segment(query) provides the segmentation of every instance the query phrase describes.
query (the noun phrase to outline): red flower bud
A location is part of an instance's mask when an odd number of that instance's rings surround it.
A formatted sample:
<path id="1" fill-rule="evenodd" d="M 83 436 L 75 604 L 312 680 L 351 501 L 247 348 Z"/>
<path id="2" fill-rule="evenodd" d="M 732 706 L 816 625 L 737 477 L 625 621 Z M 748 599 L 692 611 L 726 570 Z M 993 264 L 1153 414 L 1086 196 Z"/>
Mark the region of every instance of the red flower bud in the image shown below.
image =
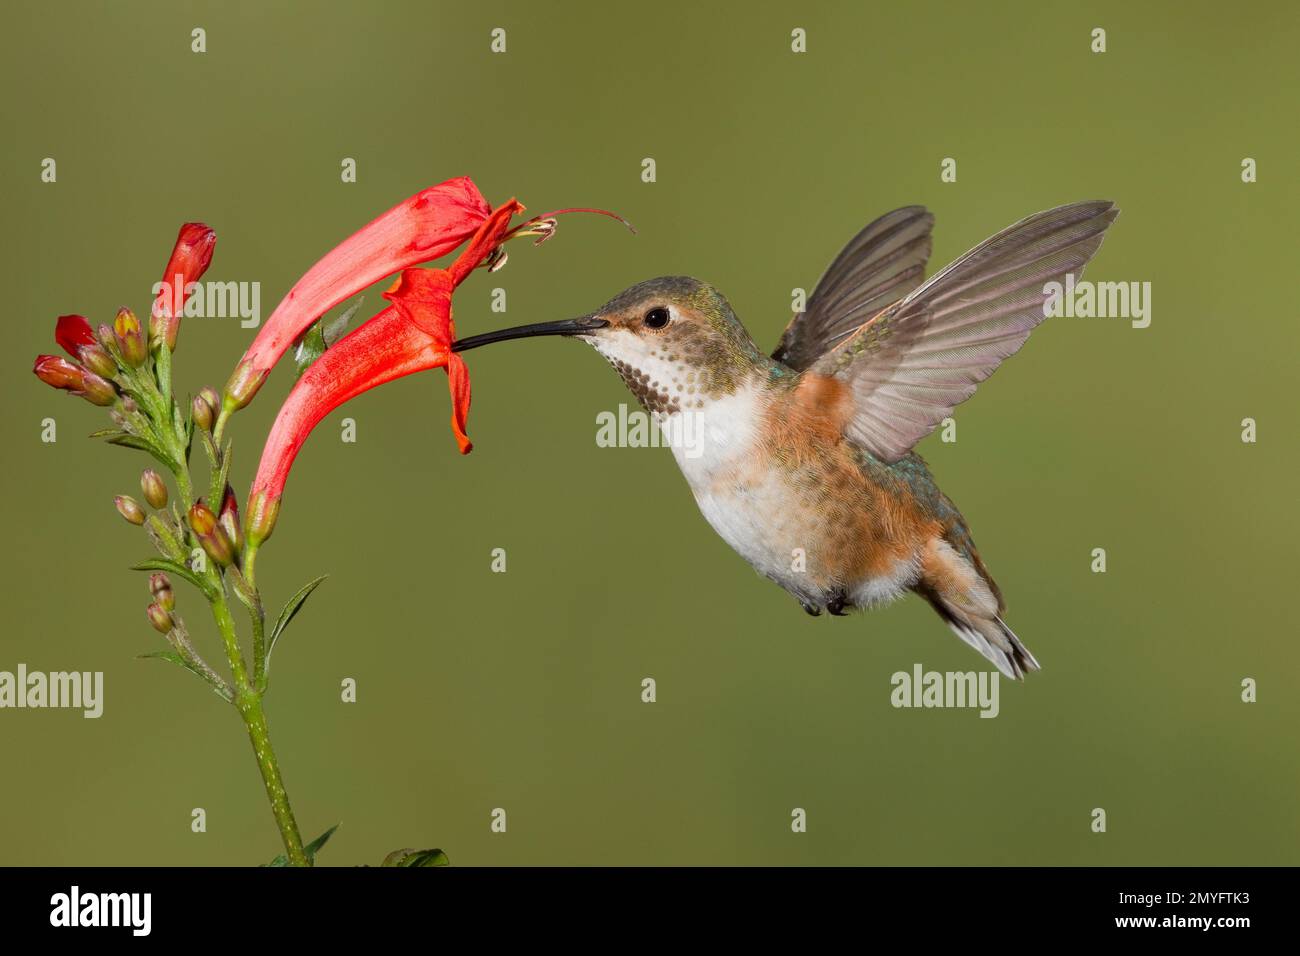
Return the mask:
<path id="1" fill-rule="evenodd" d="M 198 281 L 206 271 L 212 259 L 216 238 L 215 231 L 202 223 L 186 223 L 181 228 L 170 258 L 164 271 L 162 282 L 156 288 L 156 295 L 151 312 L 149 331 L 150 344 L 156 346 L 165 341 L 169 349 L 174 351 L 187 292 L 187 286 Z"/>
<path id="2" fill-rule="evenodd" d="M 83 388 L 85 370 L 58 356 L 40 355 L 36 360 L 33 371 L 40 379 L 50 386 L 75 392 L 79 392 Z"/>
<path id="3" fill-rule="evenodd" d="M 231 542 L 235 551 L 240 552 L 243 548 L 243 534 L 240 524 L 236 497 L 231 486 L 227 484 L 224 494 L 218 522 Z"/>
<path id="4" fill-rule="evenodd" d="M 39 355 L 32 370 L 42 381 L 54 387 L 66 390 L 99 406 L 108 406 L 113 404 L 117 397 L 116 391 L 112 384 L 103 378 L 58 356 Z"/>
<path id="5" fill-rule="evenodd" d="M 79 349 L 84 346 L 97 344 L 96 338 L 88 320 L 84 316 L 72 314 L 58 317 L 56 323 L 55 340 L 73 358 L 80 359 Z"/>

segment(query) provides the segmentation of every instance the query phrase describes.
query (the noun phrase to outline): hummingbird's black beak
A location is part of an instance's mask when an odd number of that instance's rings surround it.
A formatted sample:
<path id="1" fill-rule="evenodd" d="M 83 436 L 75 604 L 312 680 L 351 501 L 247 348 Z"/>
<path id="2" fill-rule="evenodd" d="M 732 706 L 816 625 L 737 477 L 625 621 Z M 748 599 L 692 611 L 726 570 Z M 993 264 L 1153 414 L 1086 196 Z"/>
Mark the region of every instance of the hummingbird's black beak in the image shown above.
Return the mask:
<path id="1" fill-rule="evenodd" d="M 460 352 L 501 341 L 537 336 L 556 335 L 571 335 L 587 333 L 608 326 L 609 321 L 589 315 L 574 319 L 518 326 L 459 339 L 453 342 L 451 347 L 453 352 Z"/>

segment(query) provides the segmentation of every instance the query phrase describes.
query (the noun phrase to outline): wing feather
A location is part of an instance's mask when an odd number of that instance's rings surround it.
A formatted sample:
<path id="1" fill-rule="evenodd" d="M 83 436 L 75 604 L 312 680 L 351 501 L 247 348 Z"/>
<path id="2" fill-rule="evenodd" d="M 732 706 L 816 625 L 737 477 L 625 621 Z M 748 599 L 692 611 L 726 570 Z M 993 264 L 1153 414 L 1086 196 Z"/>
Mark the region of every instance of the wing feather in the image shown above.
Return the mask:
<path id="1" fill-rule="evenodd" d="M 1045 316 L 1046 284 L 1080 276 L 1119 212 L 1112 202 L 1092 201 L 1058 207 L 1021 220 L 973 249 L 892 306 L 858 326 L 848 337 L 809 366 L 813 374 L 837 376 L 851 386 L 853 411 L 845 433 L 883 461 L 897 461 L 937 425 L 1008 357 L 1016 352 Z"/>
<path id="2" fill-rule="evenodd" d="M 842 250 L 819 281 L 803 313 L 797 313 L 786 328 L 772 357 L 800 372 L 876 314 L 896 302 L 920 285 L 930 252 L 933 217 L 923 206 L 908 206 L 883 215 L 861 230 Z"/>

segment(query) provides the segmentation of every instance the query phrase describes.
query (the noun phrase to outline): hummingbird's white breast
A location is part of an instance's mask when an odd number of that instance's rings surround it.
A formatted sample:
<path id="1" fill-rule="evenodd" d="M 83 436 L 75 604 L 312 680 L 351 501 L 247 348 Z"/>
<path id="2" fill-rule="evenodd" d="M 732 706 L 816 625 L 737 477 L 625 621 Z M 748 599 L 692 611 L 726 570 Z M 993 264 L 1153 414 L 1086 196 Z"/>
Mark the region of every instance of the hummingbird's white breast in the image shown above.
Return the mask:
<path id="1" fill-rule="evenodd" d="M 661 417 L 661 429 L 684 440 L 671 442 L 671 449 L 705 519 L 724 540 L 759 572 L 802 600 L 815 603 L 821 599 L 821 586 L 806 571 L 806 562 L 800 559 L 812 546 L 808 525 L 798 511 L 791 508 L 791 494 L 781 472 L 773 467 L 761 439 L 768 392 L 752 382 L 723 397 L 705 400 L 702 405 Z"/>

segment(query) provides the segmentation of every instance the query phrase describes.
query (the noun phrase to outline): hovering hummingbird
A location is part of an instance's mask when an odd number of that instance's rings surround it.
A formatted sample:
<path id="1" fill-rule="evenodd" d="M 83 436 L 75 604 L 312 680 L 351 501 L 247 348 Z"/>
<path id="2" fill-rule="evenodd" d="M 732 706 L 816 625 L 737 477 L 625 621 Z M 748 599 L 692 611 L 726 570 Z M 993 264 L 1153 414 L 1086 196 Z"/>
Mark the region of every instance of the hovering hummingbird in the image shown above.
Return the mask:
<path id="1" fill-rule="evenodd" d="M 1110 201 L 1087 201 L 1039 212 L 997 233 L 924 282 L 934 218 L 920 205 L 897 209 L 868 224 L 836 257 L 770 356 L 759 350 L 721 293 L 705 282 L 684 276 L 654 278 L 632 286 L 582 318 L 522 326 L 466 338 L 452 345 L 457 352 L 512 338 L 557 334 L 580 338 L 603 355 L 663 430 L 695 415 L 702 426 L 675 433 L 700 435 L 699 448 L 673 442 L 673 452 L 706 520 L 750 565 L 794 596 L 808 614 L 838 614 L 887 602 L 911 590 L 924 598 L 955 633 L 1013 679 L 1040 665 L 1005 621 L 1003 596 L 977 551 L 967 524 L 913 448 L 1025 341 L 1044 316 L 1045 284 L 1080 276 L 1119 211 Z"/>

